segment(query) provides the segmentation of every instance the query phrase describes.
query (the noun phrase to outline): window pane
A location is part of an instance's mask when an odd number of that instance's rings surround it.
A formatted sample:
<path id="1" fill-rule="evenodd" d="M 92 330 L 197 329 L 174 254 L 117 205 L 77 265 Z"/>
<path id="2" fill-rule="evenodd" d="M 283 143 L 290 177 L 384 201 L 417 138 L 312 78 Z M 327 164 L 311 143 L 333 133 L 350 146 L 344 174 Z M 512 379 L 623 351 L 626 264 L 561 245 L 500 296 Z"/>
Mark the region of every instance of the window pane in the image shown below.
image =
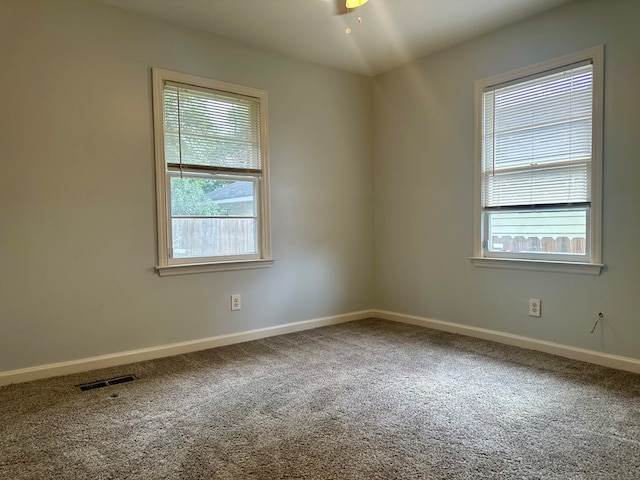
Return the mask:
<path id="1" fill-rule="evenodd" d="M 256 217 L 256 190 L 255 181 L 251 180 L 246 181 L 228 180 L 217 178 L 190 176 L 172 176 L 171 181 L 171 216 L 233 216 Z"/>
<path id="2" fill-rule="evenodd" d="M 545 253 L 571 255 L 584 255 L 586 251 L 587 222 L 587 210 L 583 209 L 571 210 L 538 211 L 530 212 L 488 212 L 489 244 L 489 250 L 493 252 L 526 253 Z"/>
<path id="3" fill-rule="evenodd" d="M 503 206 L 569 203 L 576 203 L 590 200 L 590 163 L 581 165 L 553 166 L 522 171 L 499 172 L 486 174 L 485 183 L 486 187 L 484 202 L 485 206 Z"/>
<path id="4" fill-rule="evenodd" d="M 251 180 L 249 181 L 229 181 L 221 182 L 213 189 L 207 193 L 208 198 L 216 204 L 220 210 L 224 212 L 223 215 L 234 216 L 252 217 L 257 216 L 256 207 L 256 182 Z"/>
<path id="5" fill-rule="evenodd" d="M 591 117 L 569 123 L 546 125 L 537 125 L 524 129 L 509 131 L 501 134 L 496 133 L 494 139 L 495 153 L 494 157 L 495 169 L 518 167 L 525 167 L 534 163 L 539 165 L 568 160 L 585 160 L 591 158 Z"/>
<path id="6" fill-rule="evenodd" d="M 582 160 L 591 158 L 592 64 L 580 67 L 503 87 L 485 94 L 485 106 L 489 122 L 487 133 L 495 137 L 492 167 L 498 169 L 508 167 L 523 166 L 567 160 Z"/>
<path id="7" fill-rule="evenodd" d="M 483 123 L 482 137 L 483 206 L 557 204 L 589 201 L 591 188 L 593 81 L 593 65 L 588 64 L 527 80 L 518 81 L 485 92 L 483 100 Z"/>
<path id="8" fill-rule="evenodd" d="M 165 162 L 170 163 L 180 163 L 212 166 L 261 169 L 260 141 L 259 105 L 257 101 L 217 93 L 166 85 L 164 92 L 165 119 L 164 123 L 165 139 Z"/>
<path id="9" fill-rule="evenodd" d="M 172 219 L 172 238 L 173 258 L 207 257 L 237 255 L 257 254 L 257 218 L 223 218 L 180 217 Z"/>
<path id="10" fill-rule="evenodd" d="M 192 176 L 183 177 L 173 176 L 171 182 L 172 245 L 174 258 L 206 257 L 253 254 L 257 253 L 256 180 L 227 180 L 215 178 Z"/>

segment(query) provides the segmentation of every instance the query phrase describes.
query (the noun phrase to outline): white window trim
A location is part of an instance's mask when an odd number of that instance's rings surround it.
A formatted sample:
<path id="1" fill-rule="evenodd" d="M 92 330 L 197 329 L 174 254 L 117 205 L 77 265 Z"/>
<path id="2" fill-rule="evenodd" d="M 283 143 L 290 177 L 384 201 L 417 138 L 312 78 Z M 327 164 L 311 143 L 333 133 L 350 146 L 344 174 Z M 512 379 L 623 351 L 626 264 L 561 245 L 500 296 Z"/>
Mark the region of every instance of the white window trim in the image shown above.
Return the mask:
<path id="1" fill-rule="evenodd" d="M 602 260 L 602 178 L 603 130 L 604 112 L 603 108 L 604 90 L 604 46 L 600 45 L 592 48 L 491 77 L 475 82 L 475 147 L 473 256 L 469 258 L 476 267 L 484 267 L 599 275 L 603 267 Z M 485 228 L 482 215 L 481 185 L 482 171 L 482 139 L 483 93 L 489 87 L 586 60 L 590 60 L 593 65 L 593 90 L 594 94 L 593 111 L 592 166 L 591 204 L 589 219 L 591 229 L 589 247 L 590 262 L 555 261 L 547 259 L 508 258 L 490 257 L 486 256 L 482 241 Z"/>
<path id="2" fill-rule="evenodd" d="M 273 262 L 271 248 L 270 207 L 267 116 L 267 93 L 263 90 L 157 68 L 152 68 L 153 109 L 156 183 L 157 239 L 158 263 L 155 267 L 160 276 L 167 276 L 196 273 L 262 268 L 269 267 Z M 202 262 L 202 258 L 197 258 L 192 262 L 170 262 L 169 229 L 168 225 L 169 211 L 167 191 L 167 176 L 164 151 L 164 110 L 163 93 L 165 80 L 253 97 L 260 99 L 262 181 L 259 190 L 261 200 L 258 215 L 260 219 L 259 244 L 260 258 L 241 259 L 230 259 L 226 257 L 219 260 Z"/>

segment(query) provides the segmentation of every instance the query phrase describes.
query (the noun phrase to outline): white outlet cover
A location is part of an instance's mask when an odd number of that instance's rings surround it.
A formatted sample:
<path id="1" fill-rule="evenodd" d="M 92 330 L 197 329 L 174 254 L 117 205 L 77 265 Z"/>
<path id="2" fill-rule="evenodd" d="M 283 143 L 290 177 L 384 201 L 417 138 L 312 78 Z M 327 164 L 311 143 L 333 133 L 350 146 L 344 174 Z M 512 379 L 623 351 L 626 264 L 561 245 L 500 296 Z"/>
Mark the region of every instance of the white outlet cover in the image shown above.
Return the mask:
<path id="1" fill-rule="evenodd" d="M 231 297 L 231 310 L 233 311 L 240 310 L 241 308 L 241 295 L 239 294 L 232 294 Z"/>
<path id="2" fill-rule="evenodd" d="M 539 299 L 529 299 L 529 311 L 528 315 L 531 316 L 536 317 L 540 317 L 541 315 L 541 300 Z"/>

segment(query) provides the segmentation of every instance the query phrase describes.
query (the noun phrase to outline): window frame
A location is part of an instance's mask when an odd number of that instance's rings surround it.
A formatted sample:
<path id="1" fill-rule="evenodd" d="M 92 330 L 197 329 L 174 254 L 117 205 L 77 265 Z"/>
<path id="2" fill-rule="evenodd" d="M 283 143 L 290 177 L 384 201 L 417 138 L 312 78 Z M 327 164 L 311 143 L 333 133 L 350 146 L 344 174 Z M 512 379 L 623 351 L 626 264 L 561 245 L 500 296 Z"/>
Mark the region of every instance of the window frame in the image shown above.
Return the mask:
<path id="1" fill-rule="evenodd" d="M 483 79 L 475 82 L 475 164 L 474 187 L 474 224 L 473 255 L 470 259 L 476 267 L 485 267 L 545 271 L 599 275 L 603 267 L 602 260 L 602 178 L 603 130 L 604 114 L 603 106 L 604 94 L 604 46 L 601 45 L 533 65 Z M 513 253 L 489 252 L 487 243 L 488 219 L 491 211 L 484 211 L 482 203 L 482 187 L 484 93 L 500 85 L 524 82 L 530 78 L 571 66 L 582 62 L 590 62 L 593 67 L 592 151 L 591 166 L 591 200 L 587 215 L 587 233 L 585 254 L 576 261 L 576 257 L 559 254 Z"/>
<path id="2" fill-rule="evenodd" d="M 269 267 L 273 262 L 271 251 L 269 176 L 267 113 L 267 92 L 259 89 L 158 68 L 152 68 L 153 118 L 154 132 L 157 229 L 157 257 L 158 263 L 155 267 L 160 276 Z M 170 196 L 169 191 L 171 179 L 176 173 L 168 168 L 165 157 L 164 104 L 164 86 L 166 82 L 252 98 L 259 102 L 260 114 L 260 147 L 261 173 L 247 173 L 246 178 L 237 173 L 217 173 L 187 172 L 213 179 L 223 176 L 236 180 L 252 178 L 256 185 L 255 200 L 257 204 L 256 216 L 258 223 L 256 244 L 257 254 L 205 257 L 171 258 L 171 238 L 172 234 Z"/>

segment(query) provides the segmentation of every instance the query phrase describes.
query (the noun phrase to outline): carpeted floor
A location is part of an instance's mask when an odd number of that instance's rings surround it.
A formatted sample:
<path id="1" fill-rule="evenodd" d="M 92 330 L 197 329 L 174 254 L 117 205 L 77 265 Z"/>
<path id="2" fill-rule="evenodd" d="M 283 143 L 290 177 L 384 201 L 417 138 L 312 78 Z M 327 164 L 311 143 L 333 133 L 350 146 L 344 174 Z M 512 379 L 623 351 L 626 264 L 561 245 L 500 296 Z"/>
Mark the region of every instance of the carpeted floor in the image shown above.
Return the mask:
<path id="1" fill-rule="evenodd" d="M 0 388 L 0 479 L 93 479 L 487 479 L 640 479 L 640 376 L 462 336 L 378 320 L 365 320 L 148 362 Z M 138 381 L 80 393 L 74 385 L 132 373 Z"/>

